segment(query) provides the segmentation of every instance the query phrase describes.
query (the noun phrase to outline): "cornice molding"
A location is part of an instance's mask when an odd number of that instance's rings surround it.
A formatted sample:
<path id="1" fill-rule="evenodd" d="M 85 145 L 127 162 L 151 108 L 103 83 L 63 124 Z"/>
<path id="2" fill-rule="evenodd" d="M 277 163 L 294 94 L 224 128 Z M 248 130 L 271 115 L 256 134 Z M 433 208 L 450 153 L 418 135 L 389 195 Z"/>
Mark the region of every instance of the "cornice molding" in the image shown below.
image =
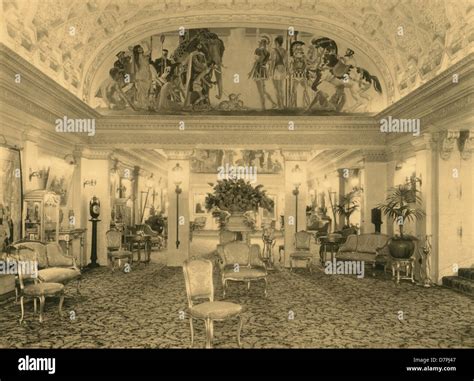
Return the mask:
<path id="1" fill-rule="evenodd" d="M 306 148 L 306 150 L 302 149 L 294 150 L 282 149 L 281 152 L 282 156 L 284 157 L 285 161 L 307 161 L 311 154 L 311 150 L 310 148 Z"/>
<path id="2" fill-rule="evenodd" d="M 170 150 L 168 148 L 165 152 L 169 160 L 189 160 L 193 154 L 194 150 L 190 149 L 174 149 Z"/>

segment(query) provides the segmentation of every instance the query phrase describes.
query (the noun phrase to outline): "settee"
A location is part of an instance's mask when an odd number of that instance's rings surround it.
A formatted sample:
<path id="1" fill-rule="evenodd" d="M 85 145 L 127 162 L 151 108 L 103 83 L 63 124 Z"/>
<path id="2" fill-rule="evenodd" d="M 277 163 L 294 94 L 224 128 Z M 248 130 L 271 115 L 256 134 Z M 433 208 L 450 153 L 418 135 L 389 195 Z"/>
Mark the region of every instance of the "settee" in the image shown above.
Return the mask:
<path id="1" fill-rule="evenodd" d="M 339 261 L 362 261 L 367 265 L 372 265 L 373 269 L 374 269 L 377 263 L 386 265 L 390 258 L 389 254 L 388 245 L 390 238 L 388 235 L 382 234 L 362 234 L 360 235 L 349 235 L 344 243 L 340 245 L 335 257 Z"/>
<path id="2" fill-rule="evenodd" d="M 60 283 L 64 285 L 72 281 L 77 281 L 77 290 L 78 292 L 81 278 L 81 272 L 77 265 L 73 256 L 68 256 L 64 254 L 60 245 L 56 242 L 45 243 L 38 241 L 21 240 L 13 243 L 8 249 L 11 254 L 19 256 L 22 261 L 37 261 L 38 265 L 38 280 L 41 282 L 56 283 Z"/>

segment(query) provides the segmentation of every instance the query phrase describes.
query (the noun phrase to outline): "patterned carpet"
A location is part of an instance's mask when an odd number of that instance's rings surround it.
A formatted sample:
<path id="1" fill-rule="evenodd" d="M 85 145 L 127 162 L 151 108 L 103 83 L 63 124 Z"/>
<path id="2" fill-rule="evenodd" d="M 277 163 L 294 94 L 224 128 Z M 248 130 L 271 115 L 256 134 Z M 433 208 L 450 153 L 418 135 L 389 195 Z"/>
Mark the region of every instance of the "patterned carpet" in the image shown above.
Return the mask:
<path id="1" fill-rule="evenodd" d="M 255 283 L 248 293 L 244 284 L 231 283 L 226 300 L 240 303 L 248 308 L 241 338 L 245 348 L 359 348 L 474 347 L 474 311 L 472 298 L 439 287 L 425 289 L 405 282 L 397 286 L 383 275 L 358 279 L 353 276 L 327 275 L 318 268 L 311 275 L 302 268 L 292 273 L 287 270 L 273 272 L 269 277 L 268 298 L 263 298 L 263 287 Z M 27 305 L 26 324 L 18 325 L 19 306 L 10 302 L 0 307 L 1 347 L 36 348 L 185 348 L 191 345 L 188 319 L 180 320 L 180 311 L 185 311 L 186 303 L 184 282 L 181 268 L 168 268 L 158 263 L 136 266 L 130 274 L 112 273 L 106 268 L 99 268 L 85 274 L 81 294 L 77 296 L 74 287 L 68 286 L 64 308 L 65 315 L 61 320 L 57 314 L 57 299 L 46 302 L 46 321 L 41 325 L 32 313 L 32 302 Z M 215 323 L 214 346 L 218 348 L 236 348 L 236 321 Z M 196 322 L 195 347 L 204 347 L 204 323 Z M 215 279 L 217 299 L 221 299 L 222 291 L 216 270 Z M 399 321 L 399 311 L 403 311 L 404 319 Z"/>

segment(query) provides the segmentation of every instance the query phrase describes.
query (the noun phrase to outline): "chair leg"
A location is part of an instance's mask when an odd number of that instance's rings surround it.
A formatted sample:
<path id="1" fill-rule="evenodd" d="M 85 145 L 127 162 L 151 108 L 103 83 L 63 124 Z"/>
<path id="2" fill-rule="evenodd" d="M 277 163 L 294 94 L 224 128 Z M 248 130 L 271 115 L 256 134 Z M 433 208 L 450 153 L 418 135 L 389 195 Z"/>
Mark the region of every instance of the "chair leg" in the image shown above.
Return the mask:
<path id="1" fill-rule="evenodd" d="M 290 272 L 294 271 L 293 270 L 293 261 L 291 257 L 290 258 Z"/>
<path id="2" fill-rule="evenodd" d="M 61 317 L 63 316 L 62 309 L 64 301 L 64 292 L 61 292 L 60 296 L 59 307 L 59 316 Z"/>
<path id="3" fill-rule="evenodd" d="M 15 304 L 18 304 L 18 298 L 19 294 L 18 292 L 18 288 L 19 287 L 15 286 Z"/>
<path id="4" fill-rule="evenodd" d="M 40 301 L 40 311 L 39 322 L 42 323 L 43 321 L 43 316 L 45 300 L 45 296 L 43 295 L 39 297 Z"/>
<path id="5" fill-rule="evenodd" d="M 193 347 L 194 339 L 194 335 L 193 320 L 191 316 L 189 319 L 191 335 L 191 348 Z"/>
<path id="6" fill-rule="evenodd" d="M 23 321 L 24 317 L 24 298 L 22 295 L 20 298 L 21 314 L 21 316 L 19 321 L 20 325 Z"/>
<path id="7" fill-rule="evenodd" d="M 77 280 L 76 289 L 76 294 L 79 294 L 80 296 L 80 291 L 81 279 L 79 279 Z"/>
<path id="8" fill-rule="evenodd" d="M 206 349 L 210 348 L 211 347 L 210 340 L 210 321 L 209 319 L 205 319 L 205 323 L 206 339 Z"/>
<path id="9" fill-rule="evenodd" d="M 268 281 L 267 283 L 267 278 L 265 278 L 267 277 L 263 278 L 265 283 L 264 292 L 264 296 L 267 297 L 267 287 Z"/>
<path id="10" fill-rule="evenodd" d="M 211 349 L 213 345 L 214 329 L 213 320 L 210 320 L 209 323 L 209 335 L 210 347 Z"/>
<path id="11" fill-rule="evenodd" d="M 34 314 L 38 313 L 37 312 L 37 299 L 35 298 L 33 298 L 34 306 Z"/>
<path id="12" fill-rule="evenodd" d="M 237 342 L 240 349 L 242 347 L 241 340 L 240 335 L 241 337 L 241 332 L 243 323 L 243 319 L 241 315 L 239 317 L 239 321 L 237 335 Z"/>
<path id="13" fill-rule="evenodd" d="M 223 283 L 223 297 L 224 299 L 226 295 L 227 281 L 227 280 L 224 280 Z"/>
<path id="14" fill-rule="evenodd" d="M 247 283 L 247 289 L 249 292 L 251 283 L 249 280 Z"/>

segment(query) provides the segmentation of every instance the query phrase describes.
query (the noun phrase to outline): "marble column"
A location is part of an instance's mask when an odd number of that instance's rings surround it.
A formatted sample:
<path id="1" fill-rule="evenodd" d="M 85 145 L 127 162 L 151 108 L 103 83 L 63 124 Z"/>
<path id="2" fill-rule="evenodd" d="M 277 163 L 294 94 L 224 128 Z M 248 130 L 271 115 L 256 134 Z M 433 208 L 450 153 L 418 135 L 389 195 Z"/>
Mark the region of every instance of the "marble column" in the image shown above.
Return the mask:
<path id="1" fill-rule="evenodd" d="M 361 234 L 375 232 L 375 227 L 371 221 L 371 210 L 385 200 L 387 184 L 387 170 L 386 155 L 385 151 L 379 150 L 381 151 L 367 151 L 363 152 L 363 178 L 364 190 L 362 195 L 363 199 L 361 214 Z M 382 226 L 388 223 L 384 217 Z"/>
<path id="2" fill-rule="evenodd" d="M 307 177 L 307 160 L 309 156 L 309 151 L 283 150 L 282 154 L 285 160 L 285 220 L 284 225 L 285 229 L 284 236 L 285 253 L 284 262 L 284 266 L 289 267 L 289 255 L 294 248 L 294 238 L 297 224 L 298 231 L 306 230 L 306 209 L 308 196 Z M 293 193 L 295 189 L 295 175 L 294 170 L 297 165 L 301 171 L 301 183 L 298 188 L 298 207 L 296 210 L 296 197 Z"/>
<path id="3" fill-rule="evenodd" d="M 182 266 L 183 262 L 189 258 L 190 248 L 190 212 L 189 208 L 190 188 L 190 157 L 193 150 L 167 150 L 166 153 L 168 157 L 168 200 L 169 204 L 168 213 L 168 240 L 166 253 L 167 259 L 167 265 L 177 267 Z M 175 184 L 176 174 L 172 171 L 178 164 L 181 168 L 179 188 L 181 192 L 178 194 L 176 191 L 177 185 Z M 179 196 L 179 210 L 177 210 L 177 200 Z M 176 244 L 179 240 L 179 246 Z"/>

